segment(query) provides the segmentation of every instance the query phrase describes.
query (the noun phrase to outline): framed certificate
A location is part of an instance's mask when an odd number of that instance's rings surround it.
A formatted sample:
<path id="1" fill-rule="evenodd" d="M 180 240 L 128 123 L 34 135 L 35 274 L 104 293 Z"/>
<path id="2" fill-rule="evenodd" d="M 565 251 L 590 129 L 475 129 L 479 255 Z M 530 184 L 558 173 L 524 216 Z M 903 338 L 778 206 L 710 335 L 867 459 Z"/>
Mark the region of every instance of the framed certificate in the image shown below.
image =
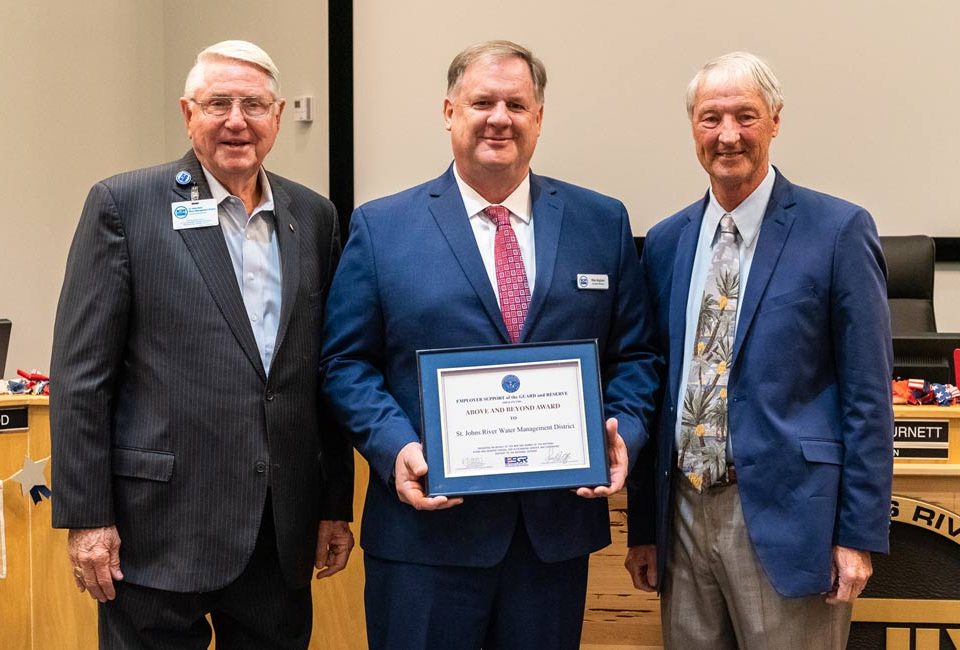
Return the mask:
<path id="1" fill-rule="evenodd" d="M 591 340 L 418 351 L 423 449 L 429 468 L 426 478 L 427 495 L 460 495 L 609 485 L 597 342 Z"/>

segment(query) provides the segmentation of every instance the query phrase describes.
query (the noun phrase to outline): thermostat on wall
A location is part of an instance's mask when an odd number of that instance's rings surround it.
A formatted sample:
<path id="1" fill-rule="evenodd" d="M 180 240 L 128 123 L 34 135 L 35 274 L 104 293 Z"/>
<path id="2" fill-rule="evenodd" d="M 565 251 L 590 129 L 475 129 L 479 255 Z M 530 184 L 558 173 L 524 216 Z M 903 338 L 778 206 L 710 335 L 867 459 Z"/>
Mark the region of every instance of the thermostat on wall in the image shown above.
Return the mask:
<path id="1" fill-rule="evenodd" d="M 293 105 L 295 121 L 304 122 L 312 122 L 312 112 L 311 108 L 312 102 L 312 96 L 301 96 L 293 98 Z"/>

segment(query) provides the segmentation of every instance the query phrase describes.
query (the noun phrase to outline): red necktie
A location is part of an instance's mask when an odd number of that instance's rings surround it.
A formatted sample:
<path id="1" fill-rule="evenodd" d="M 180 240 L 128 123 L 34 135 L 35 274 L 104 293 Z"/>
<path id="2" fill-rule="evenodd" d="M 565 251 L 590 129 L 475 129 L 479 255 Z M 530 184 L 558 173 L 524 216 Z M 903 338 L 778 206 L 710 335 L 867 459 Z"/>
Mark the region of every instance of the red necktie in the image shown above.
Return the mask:
<path id="1" fill-rule="evenodd" d="M 519 339 L 520 333 L 523 326 L 530 300 L 530 293 L 521 252 L 516 235 L 510 223 L 510 213 L 508 209 L 498 204 L 485 208 L 484 213 L 497 227 L 495 239 L 495 263 L 498 293 L 502 316 L 512 342 L 516 343 Z"/>

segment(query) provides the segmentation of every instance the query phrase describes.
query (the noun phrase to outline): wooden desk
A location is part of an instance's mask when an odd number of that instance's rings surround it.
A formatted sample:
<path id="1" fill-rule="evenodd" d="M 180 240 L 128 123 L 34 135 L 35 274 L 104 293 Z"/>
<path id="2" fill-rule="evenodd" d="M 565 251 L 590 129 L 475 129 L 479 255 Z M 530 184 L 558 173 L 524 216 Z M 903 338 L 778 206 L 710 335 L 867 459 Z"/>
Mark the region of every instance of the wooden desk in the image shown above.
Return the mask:
<path id="1" fill-rule="evenodd" d="M 45 498 L 35 505 L 30 497 L 21 495 L 21 486 L 16 481 L 3 481 L 3 498 L 6 548 L 7 552 L 7 578 L 0 581 L 0 628 L 3 632 L 3 646 L 10 648 L 97 648 L 95 601 L 77 591 L 66 552 L 66 531 L 51 529 L 51 501 Z M 25 456 L 37 461 L 50 456 L 48 398 L 39 396 L 0 396 L 0 409 L 28 407 L 28 430 L 0 433 L 0 479 L 6 479 L 21 469 Z M 48 486 L 50 479 L 49 462 L 44 470 Z"/>

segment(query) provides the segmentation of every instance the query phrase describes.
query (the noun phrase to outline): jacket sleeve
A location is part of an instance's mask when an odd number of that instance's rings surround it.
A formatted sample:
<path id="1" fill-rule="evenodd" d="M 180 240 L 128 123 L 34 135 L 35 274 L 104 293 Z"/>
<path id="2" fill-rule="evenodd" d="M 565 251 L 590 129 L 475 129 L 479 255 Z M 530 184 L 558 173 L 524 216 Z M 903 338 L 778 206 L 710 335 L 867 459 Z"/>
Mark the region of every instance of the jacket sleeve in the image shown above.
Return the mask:
<path id="1" fill-rule="evenodd" d="M 407 443 L 419 441 L 416 431 L 403 410 L 388 390 L 382 369 L 385 362 L 384 324 L 379 297 L 373 243 L 362 208 L 356 210 L 351 218 L 350 235 L 332 285 L 325 316 L 324 335 L 324 349 L 321 360 L 322 386 L 327 401 L 338 420 L 349 432 L 357 449 L 369 462 L 372 470 L 386 483 L 391 483 L 396 456 Z"/>
<path id="2" fill-rule="evenodd" d="M 329 408 L 325 408 L 322 415 L 321 426 L 321 457 L 323 496 L 321 507 L 321 518 L 326 520 L 353 521 L 354 467 L 353 448 L 348 434 L 339 424 L 333 416 Z M 341 251 L 338 216 L 333 208 L 332 231 L 330 239 L 329 264 L 326 277 L 330 279 L 326 289 L 328 294 L 340 257 Z M 322 396 L 317 397 L 322 400 Z"/>
<path id="3" fill-rule="evenodd" d="M 659 394 L 659 376 L 663 361 L 655 345 L 655 322 L 651 310 L 647 287 L 642 276 L 639 258 L 632 235 L 626 210 L 621 206 L 621 229 L 616 311 L 611 320 L 611 326 L 604 357 L 601 361 L 604 387 L 605 416 L 617 418 L 620 432 L 627 446 L 632 467 L 641 448 L 648 439 Z"/>
<path id="4" fill-rule="evenodd" d="M 92 188 L 85 203 L 69 254 L 55 321 L 51 367 L 51 397 L 50 402 L 53 491 L 53 526 L 59 528 L 88 528 L 114 525 L 111 456 L 111 424 L 116 396 L 115 386 L 122 369 L 122 355 L 126 340 L 130 307 L 130 270 L 123 224 L 114 198 L 107 186 L 101 183 Z"/>
<path id="5" fill-rule="evenodd" d="M 833 285 L 831 289 L 831 317 L 840 400 L 844 452 L 835 537 L 835 544 L 868 551 L 888 552 L 888 543 L 893 456 L 893 421 L 890 382 L 892 375 L 892 349 L 889 312 L 886 293 L 886 268 L 874 222 L 866 211 L 858 209 L 841 226 L 833 254 Z"/>

